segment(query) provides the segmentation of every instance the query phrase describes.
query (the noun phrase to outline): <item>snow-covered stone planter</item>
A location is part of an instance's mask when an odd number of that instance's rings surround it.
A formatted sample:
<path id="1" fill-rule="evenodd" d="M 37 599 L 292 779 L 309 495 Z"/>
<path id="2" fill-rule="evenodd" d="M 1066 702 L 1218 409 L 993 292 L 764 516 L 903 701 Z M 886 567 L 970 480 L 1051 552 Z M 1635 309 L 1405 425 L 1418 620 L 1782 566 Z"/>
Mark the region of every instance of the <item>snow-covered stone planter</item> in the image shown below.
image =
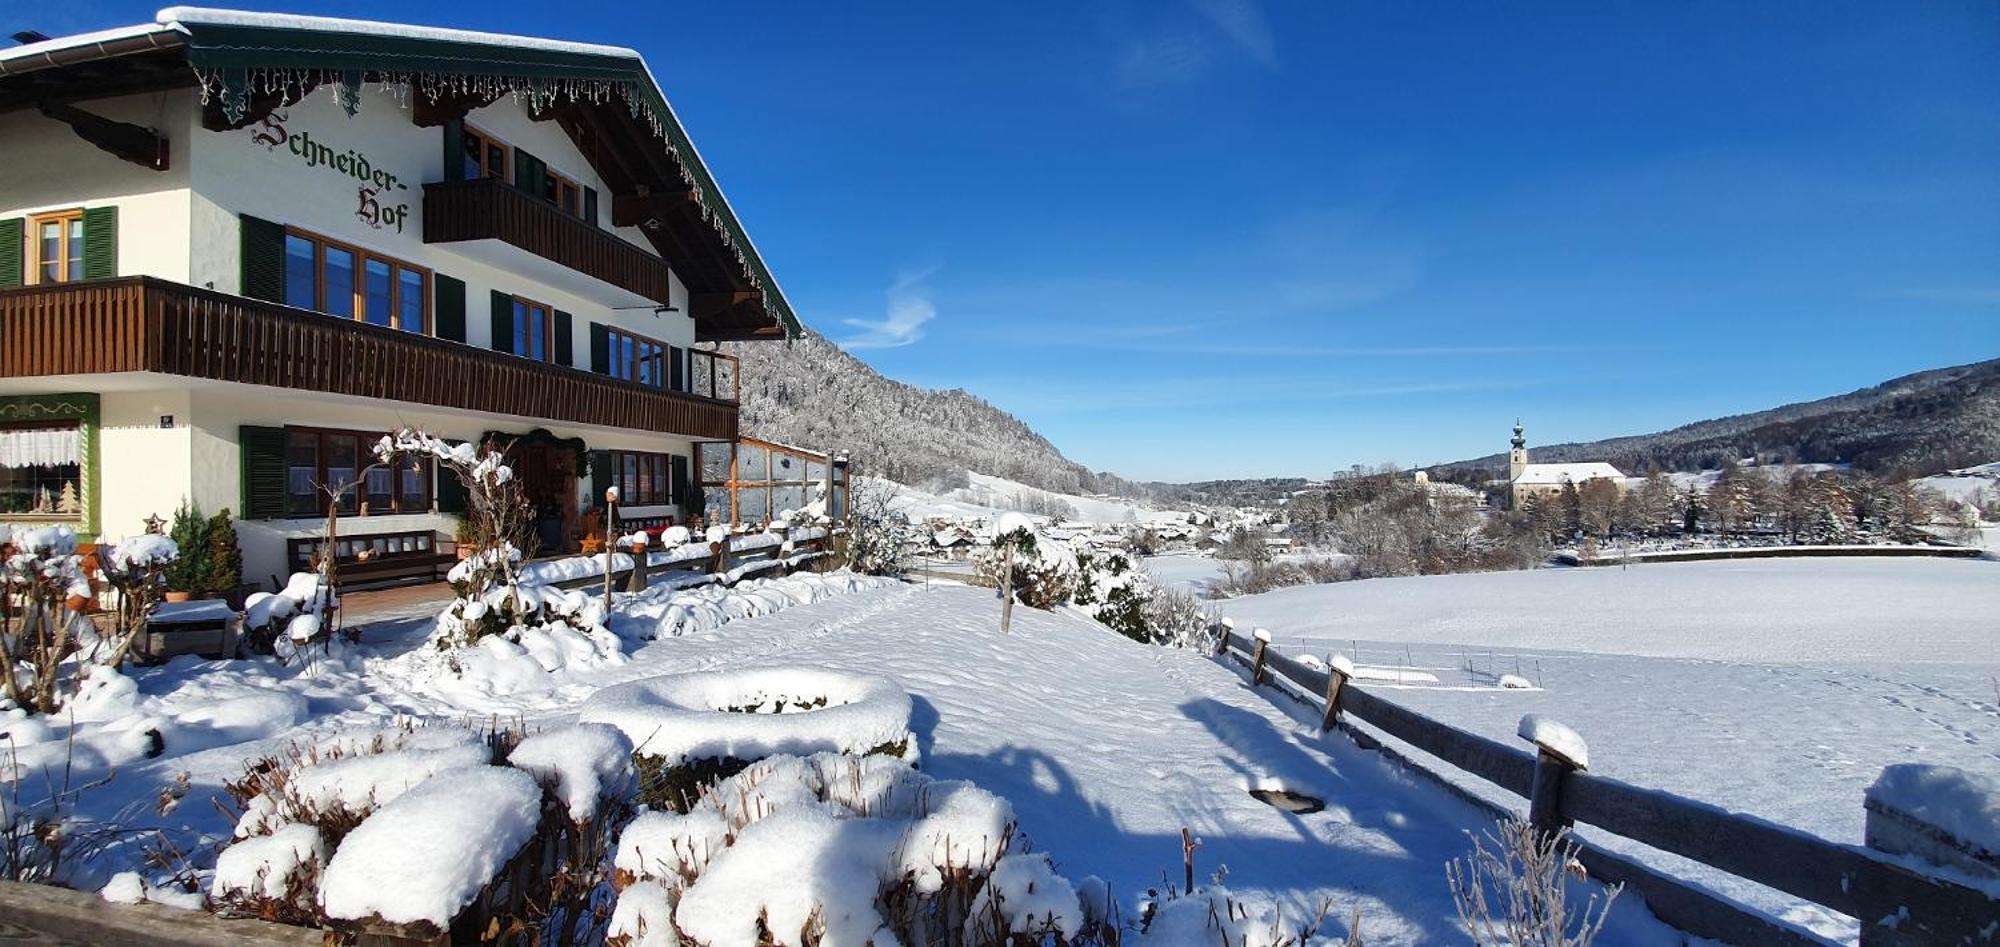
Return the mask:
<path id="1" fill-rule="evenodd" d="M 690 943 L 714 947 L 860 947 L 865 944 L 935 944 L 1076 943 L 1090 922 L 1074 888 L 1041 855 L 1018 852 L 1013 810 L 1006 800 L 966 782 L 936 780 L 893 758 L 824 753 L 805 758 L 777 755 L 705 790 L 685 814 L 644 813 L 627 827 L 617 845 L 615 883 L 622 889 L 606 940 L 617 947 Z"/>
<path id="2" fill-rule="evenodd" d="M 634 741 L 642 776 L 642 801 L 686 810 L 703 784 L 735 774 L 754 761 L 780 754 L 804 755 L 825 752 L 855 755 L 883 755 L 914 761 L 919 753 L 909 727 L 911 703 L 908 693 L 888 678 L 807 668 L 766 668 L 735 671 L 674 675 L 615 686 L 591 695 L 579 712 L 580 721 L 613 724 Z"/>

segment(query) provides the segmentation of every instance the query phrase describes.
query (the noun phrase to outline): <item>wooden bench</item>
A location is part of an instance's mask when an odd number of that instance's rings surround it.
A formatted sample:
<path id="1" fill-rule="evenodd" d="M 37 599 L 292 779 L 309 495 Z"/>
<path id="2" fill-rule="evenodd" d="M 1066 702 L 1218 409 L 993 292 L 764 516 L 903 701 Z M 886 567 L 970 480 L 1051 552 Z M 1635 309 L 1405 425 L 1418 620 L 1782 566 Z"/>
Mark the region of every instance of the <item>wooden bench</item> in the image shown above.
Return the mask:
<path id="1" fill-rule="evenodd" d="M 457 561 L 455 554 L 440 552 L 435 534 L 427 530 L 341 536 L 335 544 L 336 584 L 340 589 L 355 589 L 408 581 L 432 582 L 441 579 Z M 293 571 L 314 571 L 317 565 L 318 537 L 288 540 L 288 561 Z"/>

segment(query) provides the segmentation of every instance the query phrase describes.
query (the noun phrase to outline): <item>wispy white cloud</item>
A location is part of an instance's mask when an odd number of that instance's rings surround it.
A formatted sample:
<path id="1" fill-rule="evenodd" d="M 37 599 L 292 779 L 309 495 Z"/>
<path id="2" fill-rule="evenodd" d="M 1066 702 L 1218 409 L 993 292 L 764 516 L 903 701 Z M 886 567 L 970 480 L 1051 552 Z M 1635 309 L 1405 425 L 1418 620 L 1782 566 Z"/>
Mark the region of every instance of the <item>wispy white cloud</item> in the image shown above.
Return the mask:
<path id="1" fill-rule="evenodd" d="M 1188 0 L 1197 17 L 1169 13 L 1145 24 L 1122 22 L 1107 27 L 1115 46 L 1114 78 L 1122 88 L 1143 88 L 1183 84 L 1240 55 L 1268 68 L 1275 68 L 1278 59 L 1275 35 L 1254 0 Z"/>
<path id="2" fill-rule="evenodd" d="M 885 291 L 886 303 L 884 318 L 877 320 L 853 318 L 843 319 L 842 324 L 860 332 L 838 342 L 845 349 L 856 350 L 896 348 L 913 344 L 923 338 L 925 325 L 935 318 L 937 312 L 925 282 L 936 272 L 936 266 L 903 274 Z"/>
<path id="3" fill-rule="evenodd" d="M 1195 0 L 1194 7 L 1226 36 L 1255 60 L 1267 66 L 1275 66 L 1277 59 L 1275 39 L 1269 24 L 1257 6 L 1249 0 Z"/>

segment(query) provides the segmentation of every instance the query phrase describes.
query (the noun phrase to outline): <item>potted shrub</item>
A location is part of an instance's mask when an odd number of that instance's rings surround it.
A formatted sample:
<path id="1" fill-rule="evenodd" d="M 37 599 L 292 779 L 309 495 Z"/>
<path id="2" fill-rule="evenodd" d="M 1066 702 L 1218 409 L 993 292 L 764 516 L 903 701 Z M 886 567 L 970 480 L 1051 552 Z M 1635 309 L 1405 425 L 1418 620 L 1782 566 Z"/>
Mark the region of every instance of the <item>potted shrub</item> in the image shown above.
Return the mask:
<path id="1" fill-rule="evenodd" d="M 211 587 L 212 560 L 210 556 L 202 553 L 210 548 L 210 521 L 202 516 L 198 507 L 184 499 L 174 513 L 168 534 L 180 550 L 186 551 L 167 566 L 164 572 L 167 589 L 165 595 L 167 602 L 186 602 L 198 594 L 207 594 Z"/>
<path id="2" fill-rule="evenodd" d="M 457 519 L 453 535 L 456 555 L 458 559 L 463 560 L 471 555 L 475 538 L 475 532 L 469 518 L 461 517 Z"/>

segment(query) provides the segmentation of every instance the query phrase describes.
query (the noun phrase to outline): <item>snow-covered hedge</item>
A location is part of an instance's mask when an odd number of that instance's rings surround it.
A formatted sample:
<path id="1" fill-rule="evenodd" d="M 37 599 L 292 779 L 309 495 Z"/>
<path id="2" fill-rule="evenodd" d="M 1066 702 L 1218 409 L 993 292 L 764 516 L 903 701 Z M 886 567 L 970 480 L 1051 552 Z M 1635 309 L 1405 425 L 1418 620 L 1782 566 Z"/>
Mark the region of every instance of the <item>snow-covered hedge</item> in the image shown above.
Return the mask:
<path id="1" fill-rule="evenodd" d="M 609 943 L 632 946 L 695 943 L 713 947 L 860 947 L 865 944 L 1000 944 L 1016 942 L 1078 943 L 1092 923 L 1070 884 L 1055 873 L 1045 857 L 1019 852 L 1012 807 L 1003 799 L 965 782 L 937 780 L 896 759 L 820 754 L 805 758 L 781 756 L 764 760 L 706 790 L 687 814 L 647 813 L 632 821 L 619 840 L 615 862 L 622 891 L 611 921 Z"/>
<path id="2" fill-rule="evenodd" d="M 898 684 L 884 677 L 807 668 L 777 668 L 664 676 L 606 688 L 587 699 L 578 714 L 581 721 L 614 724 L 635 742 L 636 752 L 677 765 L 704 758 L 758 759 L 779 754 L 845 753 L 862 754 L 881 752 L 914 760 L 917 751 L 909 729 L 912 700 Z"/>

